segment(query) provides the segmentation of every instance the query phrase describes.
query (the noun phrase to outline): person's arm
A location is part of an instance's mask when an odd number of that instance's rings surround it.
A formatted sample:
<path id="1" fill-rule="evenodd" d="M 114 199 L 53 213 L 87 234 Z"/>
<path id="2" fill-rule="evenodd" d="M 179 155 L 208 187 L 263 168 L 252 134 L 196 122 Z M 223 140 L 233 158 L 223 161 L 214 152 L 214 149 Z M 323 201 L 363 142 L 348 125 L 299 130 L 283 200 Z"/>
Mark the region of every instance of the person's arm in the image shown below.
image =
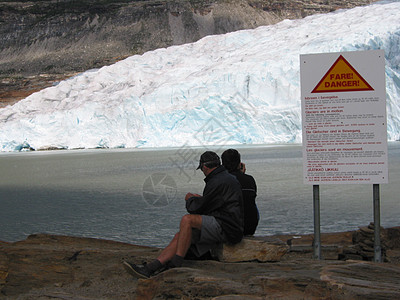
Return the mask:
<path id="1" fill-rule="evenodd" d="M 189 213 L 194 214 L 203 214 L 204 212 L 214 208 L 212 203 L 216 201 L 212 201 L 219 197 L 219 192 L 218 185 L 215 185 L 211 183 L 209 183 L 205 188 L 203 192 L 203 196 L 196 194 L 194 194 L 188 193 L 185 198 L 187 197 L 186 204 L 186 208 Z"/>
<path id="2" fill-rule="evenodd" d="M 202 197 L 202 196 L 198 194 L 194 194 L 189 192 L 190 193 L 187 193 L 185 197 L 185 200 L 186 202 L 189 198 L 194 197 Z"/>
<path id="3" fill-rule="evenodd" d="M 205 200 L 203 196 L 196 194 L 188 193 L 185 198 L 186 202 L 186 207 L 187 211 L 191 214 L 201 214 L 202 212 L 202 210 Z"/>

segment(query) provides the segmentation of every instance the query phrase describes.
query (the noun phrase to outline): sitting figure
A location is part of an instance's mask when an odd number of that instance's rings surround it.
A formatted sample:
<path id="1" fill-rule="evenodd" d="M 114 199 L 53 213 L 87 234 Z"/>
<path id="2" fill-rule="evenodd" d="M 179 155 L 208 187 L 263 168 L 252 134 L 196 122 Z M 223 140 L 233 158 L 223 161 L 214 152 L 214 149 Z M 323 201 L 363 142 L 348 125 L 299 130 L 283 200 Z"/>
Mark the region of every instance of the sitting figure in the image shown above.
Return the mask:
<path id="1" fill-rule="evenodd" d="M 240 242 L 243 237 L 243 201 L 241 188 L 239 183 L 235 177 L 229 174 L 221 163 L 219 156 L 215 152 L 207 151 L 201 155 L 199 165 L 197 169 L 201 169 L 205 177 L 205 185 L 202 196 L 198 194 L 187 193 L 185 200 L 188 213 L 181 218 L 179 231 L 166 248 L 162 250 L 161 254 L 155 259 L 149 263 L 142 265 L 138 265 L 124 261 L 124 268 L 132 275 L 141 278 L 148 278 L 157 273 L 166 269 L 182 266 L 185 257 L 190 247 L 190 252 L 199 257 L 219 247 L 224 243 L 234 244 Z"/>
<path id="2" fill-rule="evenodd" d="M 256 204 L 255 199 L 257 195 L 257 188 L 256 183 L 254 179 L 251 175 L 245 174 L 246 169 L 244 164 L 241 162 L 241 158 L 240 154 L 237 150 L 233 149 L 228 149 L 221 154 L 222 162 L 223 166 L 228 170 L 228 172 L 235 176 L 241 185 L 243 195 L 244 211 L 244 235 L 254 235 L 259 222 L 259 212 Z"/>

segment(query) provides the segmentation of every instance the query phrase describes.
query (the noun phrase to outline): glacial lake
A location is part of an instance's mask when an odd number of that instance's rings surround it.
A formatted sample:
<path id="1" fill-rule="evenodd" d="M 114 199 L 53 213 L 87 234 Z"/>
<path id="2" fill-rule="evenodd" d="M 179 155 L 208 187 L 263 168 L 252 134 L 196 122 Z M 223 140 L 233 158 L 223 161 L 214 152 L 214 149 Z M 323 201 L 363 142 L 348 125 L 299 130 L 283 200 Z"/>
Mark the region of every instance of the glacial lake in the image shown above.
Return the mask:
<path id="1" fill-rule="evenodd" d="M 4 153 L 0 153 L 0 240 L 11 242 L 24 239 L 30 234 L 43 233 L 101 238 L 143 245 L 164 247 L 178 230 L 180 217 L 185 214 L 184 197 L 187 192 L 202 193 L 204 184 L 202 171 L 196 170 L 199 155 L 207 149 L 183 147 L 171 149 L 109 149 Z M 286 145 L 260 145 L 235 147 L 240 151 L 248 173 L 255 178 L 258 188 L 257 204 L 262 218 L 255 235 L 292 234 L 302 234 L 313 233 L 313 209 L 312 186 L 303 184 L 302 175 L 302 145 Z M 354 230 L 373 221 L 373 211 L 372 184 L 354 185 L 320 185 L 321 209 L 321 232 L 333 232 Z M 400 226 L 400 143 L 392 141 L 389 145 L 389 184 L 381 185 L 381 226 L 386 227 Z M 220 154 L 229 147 L 210 148 Z"/>

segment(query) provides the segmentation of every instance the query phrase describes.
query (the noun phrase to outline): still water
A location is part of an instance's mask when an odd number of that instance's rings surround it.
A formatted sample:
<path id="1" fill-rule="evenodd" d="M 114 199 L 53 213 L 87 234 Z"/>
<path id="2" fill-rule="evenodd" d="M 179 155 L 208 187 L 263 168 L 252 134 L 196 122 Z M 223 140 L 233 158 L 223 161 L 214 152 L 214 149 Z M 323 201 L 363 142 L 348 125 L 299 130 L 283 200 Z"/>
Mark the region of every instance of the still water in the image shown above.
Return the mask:
<path id="1" fill-rule="evenodd" d="M 180 217 L 185 214 L 184 197 L 187 192 L 202 193 L 204 185 L 202 171 L 196 171 L 199 156 L 205 149 L 181 147 L 176 149 L 148 150 L 139 149 L 55 151 L 0 154 L 0 240 L 7 241 L 21 240 L 34 233 L 47 233 L 102 238 L 150 246 L 164 247 L 178 229 Z M 313 211 L 312 186 L 302 184 L 302 158 L 301 145 L 266 146 L 238 147 L 249 174 L 255 178 L 258 186 L 257 202 L 261 216 L 256 235 L 313 233 Z M 373 222 L 372 185 L 321 185 L 321 232 L 329 232 L 353 230 Z M 389 143 L 389 184 L 381 185 L 381 223 L 383 227 L 400 226 L 400 143 Z M 220 154 L 224 149 L 211 149 Z"/>

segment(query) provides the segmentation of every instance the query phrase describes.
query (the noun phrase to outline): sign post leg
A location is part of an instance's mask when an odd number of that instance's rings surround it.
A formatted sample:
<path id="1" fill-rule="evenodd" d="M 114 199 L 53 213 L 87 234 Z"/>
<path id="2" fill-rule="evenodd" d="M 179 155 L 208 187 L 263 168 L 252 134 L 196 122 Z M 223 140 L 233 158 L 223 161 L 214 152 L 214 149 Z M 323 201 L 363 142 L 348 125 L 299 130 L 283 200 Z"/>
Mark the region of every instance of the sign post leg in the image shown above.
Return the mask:
<path id="1" fill-rule="evenodd" d="M 373 191 L 374 213 L 374 261 L 377 262 L 382 262 L 381 251 L 380 230 L 380 188 L 379 184 L 373 184 Z"/>
<path id="2" fill-rule="evenodd" d="M 313 245 L 314 251 L 314 259 L 321 259 L 321 248 L 320 227 L 320 202 L 319 185 L 313 185 L 313 199 L 314 219 L 314 241 Z"/>

